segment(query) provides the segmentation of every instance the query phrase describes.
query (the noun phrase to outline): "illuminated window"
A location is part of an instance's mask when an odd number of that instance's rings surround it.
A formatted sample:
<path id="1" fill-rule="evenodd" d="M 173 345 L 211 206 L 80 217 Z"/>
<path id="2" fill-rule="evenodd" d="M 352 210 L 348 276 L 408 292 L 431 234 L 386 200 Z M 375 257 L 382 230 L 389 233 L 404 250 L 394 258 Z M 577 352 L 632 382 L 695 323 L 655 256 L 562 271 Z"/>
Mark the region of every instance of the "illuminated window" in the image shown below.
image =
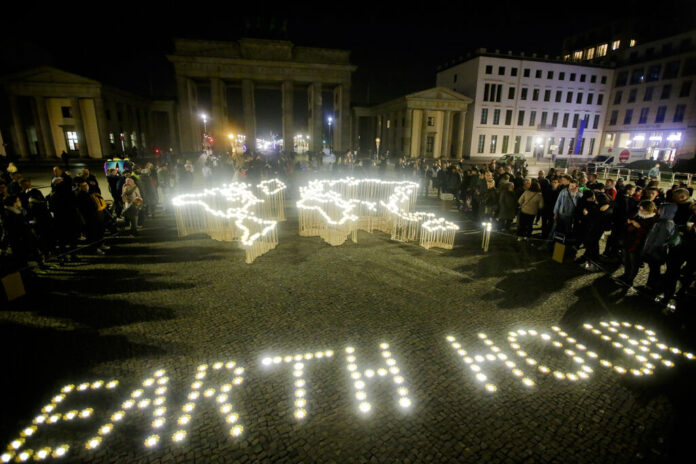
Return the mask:
<path id="1" fill-rule="evenodd" d="M 114 144 L 115 142 L 115 137 L 112 131 L 111 133 L 110 131 L 109 135 L 109 139 L 111 144 Z"/>
<path id="2" fill-rule="evenodd" d="M 386 126 L 388 130 L 390 127 L 390 120 L 387 120 Z"/>
<path id="3" fill-rule="evenodd" d="M 78 140 L 77 133 L 74 131 L 67 131 L 65 132 L 68 145 L 68 147 L 70 151 L 77 151 L 78 149 Z"/>
<path id="4" fill-rule="evenodd" d="M 581 50 L 579 51 L 575 51 L 573 55 L 574 60 L 582 60 L 583 56 L 583 51 Z"/>
<path id="5" fill-rule="evenodd" d="M 490 153 L 496 153 L 497 135 L 493 135 L 491 136 L 490 149 Z"/>
<path id="6" fill-rule="evenodd" d="M 485 134 L 480 134 L 478 140 L 478 148 L 477 152 L 480 153 L 484 153 L 485 143 Z"/>
<path id="7" fill-rule="evenodd" d="M 571 55 L 567 54 L 568 55 L 564 55 L 564 61 L 570 61 Z"/>
<path id="8" fill-rule="evenodd" d="M 602 44 L 597 47 L 597 57 L 601 57 L 606 55 L 608 50 L 608 44 Z"/>
<path id="9" fill-rule="evenodd" d="M 631 39 L 629 42 L 629 47 L 634 47 L 636 45 L 636 41 L 635 39 Z"/>
<path id="10" fill-rule="evenodd" d="M 616 40 L 612 42 L 612 50 L 617 50 L 620 46 L 620 40 Z"/>
<path id="11" fill-rule="evenodd" d="M 434 117 L 428 117 L 427 120 L 427 125 L 433 127 L 431 126 L 435 126 L 435 124 Z"/>
<path id="12" fill-rule="evenodd" d="M 590 60 L 594 58 L 595 52 L 595 48 L 591 48 L 586 51 L 586 59 Z"/>

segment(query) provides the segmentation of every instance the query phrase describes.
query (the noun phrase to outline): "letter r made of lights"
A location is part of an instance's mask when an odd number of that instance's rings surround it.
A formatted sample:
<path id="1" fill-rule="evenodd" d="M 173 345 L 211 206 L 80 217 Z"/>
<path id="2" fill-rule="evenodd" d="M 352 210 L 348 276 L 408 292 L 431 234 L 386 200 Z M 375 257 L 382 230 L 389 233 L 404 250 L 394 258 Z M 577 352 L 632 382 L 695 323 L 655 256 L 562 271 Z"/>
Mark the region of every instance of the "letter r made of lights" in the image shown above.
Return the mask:
<path id="1" fill-rule="evenodd" d="M 246 369 L 233 360 L 219 360 L 209 364 L 199 364 L 192 372 L 184 397 L 176 407 L 169 407 L 170 379 L 165 369 L 157 369 L 132 388 L 111 409 L 95 408 L 95 395 L 119 395 L 121 383 L 116 379 L 100 379 L 65 385 L 56 392 L 29 423 L 24 424 L 0 456 L 0 463 L 54 460 L 70 455 L 82 462 L 90 460 L 90 454 L 108 446 L 113 435 L 125 433 L 128 429 L 122 425 L 127 422 L 144 424 L 147 430 L 141 440 L 143 451 L 156 452 L 165 442 L 172 450 L 187 446 L 194 424 L 206 417 L 197 410 L 206 405 L 217 410 L 219 425 L 230 439 L 242 441 L 247 434 L 239 391 L 245 388 Z M 673 368 L 677 359 L 694 360 L 694 355 L 660 341 L 655 332 L 639 324 L 615 321 L 601 321 L 595 324 L 585 323 L 574 337 L 555 325 L 547 331 L 523 328 L 510 331 L 498 340 L 482 332 L 464 341 L 450 334 L 444 338 L 461 362 L 467 377 L 481 388 L 482 394 L 491 394 L 511 388 L 520 388 L 531 392 L 557 382 L 573 383 L 588 382 L 601 372 L 646 381 L 659 370 Z M 342 370 L 349 385 L 350 403 L 359 417 L 369 418 L 376 407 L 374 389 L 380 387 L 391 391 L 395 407 L 389 409 L 409 413 L 417 406 L 399 361 L 399 351 L 383 340 L 372 351 L 379 361 L 367 366 L 362 355 L 369 352 L 350 345 L 343 349 Z M 335 362 L 334 349 L 303 351 L 262 357 L 259 367 L 269 375 L 276 370 L 287 379 L 292 407 L 289 419 L 301 425 L 311 420 L 313 413 L 309 406 L 313 387 L 311 371 Z M 45 431 L 79 425 L 85 430 L 83 440 L 47 439 Z"/>

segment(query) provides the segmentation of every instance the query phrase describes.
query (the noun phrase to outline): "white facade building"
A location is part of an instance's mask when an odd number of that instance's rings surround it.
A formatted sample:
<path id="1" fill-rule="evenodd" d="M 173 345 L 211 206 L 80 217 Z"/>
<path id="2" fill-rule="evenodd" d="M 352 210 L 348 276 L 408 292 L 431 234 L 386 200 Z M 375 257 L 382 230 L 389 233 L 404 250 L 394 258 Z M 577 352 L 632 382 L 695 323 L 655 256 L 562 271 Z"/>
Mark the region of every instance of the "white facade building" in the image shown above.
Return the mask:
<path id="1" fill-rule="evenodd" d="M 690 32 L 624 49 L 618 61 L 604 129 L 605 133 L 601 149 L 602 154 L 626 154 L 630 151 L 645 151 L 645 156 L 657 160 L 672 161 L 680 157 L 691 158 L 696 151 L 696 76 L 696 30 Z"/>
<path id="2" fill-rule="evenodd" d="M 488 52 L 484 49 L 480 49 L 465 61 L 437 72 L 437 87 L 446 87 L 468 96 L 474 100 L 467 113 L 465 125 L 465 147 L 463 152 L 464 158 L 489 158 L 493 155 L 515 153 L 539 157 L 551 157 L 555 155 L 571 155 L 586 158 L 599 153 L 614 70 L 603 66 L 573 64 L 560 61 Z"/>

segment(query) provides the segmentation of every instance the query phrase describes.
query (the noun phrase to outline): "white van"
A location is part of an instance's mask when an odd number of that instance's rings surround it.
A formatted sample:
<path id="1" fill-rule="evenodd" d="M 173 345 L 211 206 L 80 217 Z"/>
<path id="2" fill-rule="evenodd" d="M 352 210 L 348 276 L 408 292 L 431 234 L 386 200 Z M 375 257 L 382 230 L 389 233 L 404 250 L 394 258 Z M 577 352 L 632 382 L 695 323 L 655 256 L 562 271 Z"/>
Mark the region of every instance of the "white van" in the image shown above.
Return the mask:
<path id="1" fill-rule="evenodd" d="M 606 152 L 596 156 L 589 161 L 587 166 L 594 167 L 606 167 L 611 166 L 624 165 L 635 161 L 647 159 L 647 150 L 643 148 L 609 148 Z"/>

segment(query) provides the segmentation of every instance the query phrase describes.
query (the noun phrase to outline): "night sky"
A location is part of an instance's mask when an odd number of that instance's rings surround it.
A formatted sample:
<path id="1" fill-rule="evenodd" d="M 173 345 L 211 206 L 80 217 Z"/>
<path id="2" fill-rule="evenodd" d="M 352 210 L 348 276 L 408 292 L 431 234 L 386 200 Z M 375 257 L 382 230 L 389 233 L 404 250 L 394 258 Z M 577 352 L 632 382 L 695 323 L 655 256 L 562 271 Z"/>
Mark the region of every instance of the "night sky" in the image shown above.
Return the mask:
<path id="1" fill-rule="evenodd" d="M 628 10 L 611 2 L 591 0 L 580 2 L 528 2 L 509 0 L 485 3 L 459 2 L 418 2 L 419 7 L 404 3 L 323 2 L 314 7 L 298 6 L 252 10 L 233 2 L 221 4 L 191 2 L 188 13 L 171 17 L 173 1 L 162 5 L 117 3 L 101 4 L 99 13 L 79 8 L 32 12 L 15 23 L 0 28 L 0 74 L 43 64 L 51 65 L 99 80 L 148 97 L 175 97 L 173 70 L 164 55 L 172 50 L 172 37 L 232 40 L 245 36 L 289 40 L 299 45 L 351 49 L 351 61 L 359 67 L 353 78 L 353 104 L 369 105 L 434 86 L 437 66 L 478 47 L 559 56 L 564 37 L 611 20 L 627 17 Z M 696 3 L 692 0 L 666 0 L 641 9 L 639 3 L 631 2 L 630 17 L 644 16 L 668 29 L 696 24 Z M 257 99 L 259 125 L 264 126 L 264 107 L 279 104 L 280 96 Z M 279 110 L 268 114 L 270 127 L 280 124 Z"/>

